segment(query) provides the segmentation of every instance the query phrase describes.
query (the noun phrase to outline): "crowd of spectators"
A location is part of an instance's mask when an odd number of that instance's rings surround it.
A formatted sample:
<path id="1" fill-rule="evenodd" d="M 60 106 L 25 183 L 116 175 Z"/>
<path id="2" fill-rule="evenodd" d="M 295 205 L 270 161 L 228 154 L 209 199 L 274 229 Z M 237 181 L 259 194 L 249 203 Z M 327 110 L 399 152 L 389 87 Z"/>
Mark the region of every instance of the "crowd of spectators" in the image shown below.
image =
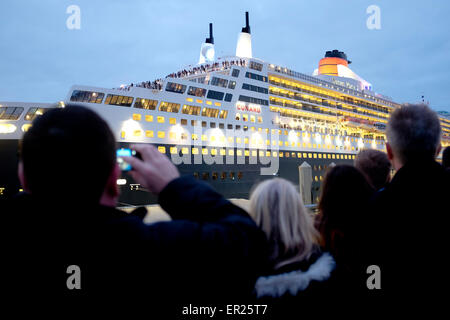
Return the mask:
<path id="1" fill-rule="evenodd" d="M 121 173 L 116 162 L 114 136 L 105 121 L 85 107 L 67 105 L 64 109 L 53 109 L 36 119 L 21 141 L 18 176 L 25 191 L 14 198 L 3 208 L 2 243 L 10 243 L 2 251 L 5 279 L 1 288 L 11 297 L 24 300 L 28 293 L 31 299 L 73 299 L 77 302 L 107 297 L 111 301 L 132 299 L 134 308 L 145 307 L 163 312 L 166 318 L 182 318 L 182 306 L 241 303 L 267 304 L 267 319 L 297 318 L 306 310 L 338 302 L 353 308 L 361 299 L 369 303 L 391 303 L 397 296 L 423 304 L 424 296 L 440 302 L 439 288 L 446 288 L 448 278 L 432 272 L 445 265 L 447 212 L 446 199 L 450 193 L 449 173 L 435 159 L 440 150 L 441 127 L 436 114 L 425 105 L 406 105 L 392 112 L 387 128 L 387 158 L 397 172 L 389 182 L 390 166 L 382 155 L 362 152 L 354 165 L 339 165 L 329 168 L 324 181 L 316 216 L 307 211 L 293 183 L 280 178 L 266 180 L 257 185 L 251 194 L 248 213 L 224 198 L 205 183 L 180 174 L 170 160 L 151 145 L 132 145 L 140 157 L 124 157 L 133 168 L 130 174 L 135 181 L 158 196 L 159 203 L 173 220 L 145 225 L 140 210 L 127 214 L 115 208 L 119 193 L 116 183 Z M 70 291 L 67 267 L 74 264 L 81 269 L 81 287 Z M 368 270 L 379 270 L 380 274 L 373 276 Z M 401 308 L 409 306 L 396 301 Z M 46 213 L 37 215 L 39 209 Z"/>
<path id="2" fill-rule="evenodd" d="M 145 81 L 138 83 L 132 83 L 129 85 L 121 86 L 118 88 L 116 89 L 121 90 L 131 91 L 130 90 L 131 88 L 136 87 L 144 88 L 149 89 L 158 90 L 162 90 L 162 88 L 164 83 L 162 79 L 157 79 L 153 81 Z"/>
<path id="3" fill-rule="evenodd" d="M 202 64 L 202 65 L 186 69 L 167 75 L 166 78 L 182 78 L 188 76 L 197 75 L 209 72 L 220 71 L 229 69 L 233 66 L 246 66 L 246 60 L 242 59 L 237 60 L 226 60 L 221 62 L 217 62 L 210 64 Z M 163 79 L 157 79 L 153 81 L 145 81 L 138 83 L 132 83 L 128 85 L 123 85 L 116 89 L 120 90 L 129 91 L 134 87 L 138 87 L 156 90 L 162 90 L 164 84 Z"/>
<path id="4" fill-rule="evenodd" d="M 204 64 L 199 66 L 181 70 L 175 73 L 171 73 L 166 77 L 175 78 L 182 78 L 188 76 L 199 75 L 208 72 L 220 71 L 229 69 L 233 66 L 246 66 L 246 60 L 242 59 L 238 59 L 240 60 L 236 60 L 217 62 L 210 64 Z"/>

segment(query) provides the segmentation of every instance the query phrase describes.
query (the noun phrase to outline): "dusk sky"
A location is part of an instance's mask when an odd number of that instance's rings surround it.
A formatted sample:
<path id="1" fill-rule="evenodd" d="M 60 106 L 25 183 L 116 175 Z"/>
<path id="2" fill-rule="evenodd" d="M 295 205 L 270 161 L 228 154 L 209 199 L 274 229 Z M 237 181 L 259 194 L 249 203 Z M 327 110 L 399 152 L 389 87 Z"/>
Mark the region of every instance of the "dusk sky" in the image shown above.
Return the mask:
<path id="1" fill-rule="evenodd" d="M 197 63 L 201 44 L 208 35 L 208 23 L 213 21 L 216 56 L 234 55 L 238 33 L 244 25 L 244 13 L 249 10 L 254 57 L 310 75 L 327 50 L 338 49 L 345 52 L 352 62 L 351 69 L 372 84 L 375 91 L 391 97 L 398 102 L 418 102 L 423 94 L 434 109 L 450 111 L 450 2 L 446 0 L 411 1 L 401 0 L 371 0 L 257 1 L 129 0 L 88 1 L 84 0 L 42 0 L 38 1 L 2 0 L 0 12 L 0 101 L 51 102 L 65 99 L 69 89 L 74 84 L 110 87 L 163 77 L 188 65 Z M 65 11 L 69 5 L 78 5 L 81 10 L 81 29 L 69 30 L 65 24 L 69 15 Z M 371 5 L 377 5 L 381 10 L 381 30 L 369 30 L 365 24 L 369 15 L 365 10 Z"/>

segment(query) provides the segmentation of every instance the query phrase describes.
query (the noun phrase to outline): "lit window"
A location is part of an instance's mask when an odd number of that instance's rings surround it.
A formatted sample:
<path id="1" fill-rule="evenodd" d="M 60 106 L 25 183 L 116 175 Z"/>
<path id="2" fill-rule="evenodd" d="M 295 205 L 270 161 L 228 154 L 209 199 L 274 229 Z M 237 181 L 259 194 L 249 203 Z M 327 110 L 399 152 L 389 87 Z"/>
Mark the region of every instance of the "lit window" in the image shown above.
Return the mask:
<path id="1" fill-rule="evenodd" d="M 242 156 L 242 150 L 237 150 L 237 156 Z"/>
<path id="2" fill-rule="evenodd" d="M 198 148 L 192 148 L 192 154 L 196 155 L 197 153 L 198 155 Z"/>
<path id="3" fill-rule="evenodd" d="M 136 100 L 134 106 L 136 108 L 144 109 L 149 110 L 155 110 L 156 106 L 157 106 L 158 102 L 157 100 L 152 100 L 140 98 L 136 98 Z"/>
<path id="4" fill-rule="evenodd" d="M 154 132 L 151 130 L 146 130 L 145 133 L 146 137 L 152 138 L 154 136 Z"/>
<path id="5" fill-rule="evenodd" d="M 163 131 L 158 131 L 158 135 L 157 133 L 158 138 L 164 138 L 165 136 L 165 132 Z"/>
<path id="6" fill-rule="evenodd" d="M 145 121 L 149 122 L 153 122 L 153 115 L 145 115 Z"/>
<path id="7" fill-rule="evenodd" d="M 183 105 L 182 112 L 183 114 L 194 115 L 200 115 L 201 107 L 197 106 L 185 105 Z"/>
<path id="8" fill-rule="evenodd" d="M 234 150 L 233 149 L 229 149 L 228 151 L 228 155 L 230 156 L 234 156 Z"/>
<path id="9" fill-rule="evenodd" d="M 142 131 L 140 130 L 134 130 L 133 135 L 136 137 L 140 137 L 142 133 Z"/>
<path id="10" fill-rule="evenodd" d="M 182 154 L 188 154 L 189 153 L 189 149 L 187 147 L 183 147 L 181 150 Z"/>
<path id="11" fill-rule="evenodd" d="M 176 118 L 169 118 L 169 124 L 175 125 L 176 123 Z"/>
<path id="12" fill-rule="evenodd" d="M 224 110 L 221 110 L 219 114 L 219 118 L 224 119 L 227 117 L 228 111 Z"/>
<path id="13" fill-rule="evenodd" d="M 28 131 L 31 126 L 31 124 L 24 124 L 21 129 L 22 129 L 23 133 L 24 132 Z"/>
<path id="14" fill-rule="evenodd" d="M 135 112 L 132 116 L 132 119 L 136 121 L 140 121 L 141 119 L 141 114 L 136 114 Z"/>
<path id="15" fill-rule="evenodd" d="M 173 131 L 169 132 L 169 138 L 172 139 L 176 139 L 176 132 L 171 132 Z"/>
<path id="16" fill-rule="evenodd" d="M 208 153 L 208 149 L 207 148 L 203 148 L 202 150 L 202 154 L 205 155 L 209 154 Z"/>
<path id="17" fill-rule="evenodd" d="M 178 152 L 177 147 L 170 147 L 170 153 L 173 154 L 177 154 Z"/>
<path id="18" fill-rule="evenodd" d="M 164 146 L 158 146 L 158 151 L 161 153 L 165 154 L 166 152 L 166 150 Z"/>
<path id="19" fill-rule="evenodd" d="M 211 155 L 217 155 L 217 149 L 211 149 Z"/>
<path id="20" fill-rule="evenodd" d="M 158 123 L 164 123 L 165 122 L 165 118 L 162 116 L 158 116 L 157 119 Z"/>
<path id="21" fill-rule="evenodd" d="M 206 107 L 202 109 L 202 111 L 201 115 L 204 116 L 208 117 L 217 118 L 219 114 L 219 109 L 209 108 Z"/>

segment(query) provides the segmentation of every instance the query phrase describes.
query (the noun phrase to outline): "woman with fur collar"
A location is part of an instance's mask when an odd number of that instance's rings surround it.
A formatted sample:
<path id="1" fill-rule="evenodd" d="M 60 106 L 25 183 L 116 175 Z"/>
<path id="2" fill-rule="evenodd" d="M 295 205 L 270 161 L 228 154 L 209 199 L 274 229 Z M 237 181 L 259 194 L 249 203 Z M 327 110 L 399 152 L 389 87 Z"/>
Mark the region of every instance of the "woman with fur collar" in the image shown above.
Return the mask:
<path id="1" fill-rule="evenodd" d="M 266 301 L 272 309 L 281 301 L 286 302 L 300 295 L 308 289 L 313 282 L 325 282 L 330 276 L 335 266 L 334 258 L 328 253 L 321 252 L 319 242 L 319 234 L 314 225 L 313 217 L 304 206 L 300 196 L 293 184 L 286 180 L 277 178 L 261 182 L 251 194 L 249 211 L 256 223 L 265 233 L 269 241 L 270 271 L 266 275 L 259 278 L 256 283 L 255 288 L 256 297 L 261 301 Z"/>

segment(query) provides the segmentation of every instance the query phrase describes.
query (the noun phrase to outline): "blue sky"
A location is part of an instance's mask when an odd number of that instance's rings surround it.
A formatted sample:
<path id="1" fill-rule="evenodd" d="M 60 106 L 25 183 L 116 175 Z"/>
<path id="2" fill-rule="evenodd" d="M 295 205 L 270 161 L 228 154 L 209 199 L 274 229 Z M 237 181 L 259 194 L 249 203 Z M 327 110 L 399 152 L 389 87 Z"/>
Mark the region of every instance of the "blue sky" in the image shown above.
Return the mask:
<path id="1" fill-rule="evenodd" d="M 450 111 L 450 20 L 450 0 L 411 1 L 397 0 L 366 0 L 263 1 L 216 1 L 98 0 L 36 0 L 1 0 L 0 7 L 0 101 L 52 102 L 64 99 L 71 85 L 78 84 L 115 88 L 121 84 L 159 78 L 197 61 L 201 44 L 208 35 L 208 23 L 213 21 L 216 55 L 234 55 L 238 33 L 244 24 L 244 12 L 249 10 L 253 42 L 253 56 L 304 73 L 311 74 L 327 50 L 338 49 L 345 52 L 353 62 L 350 66 L 358 74 L 373 84 L 375 91 L 392 97 L 399 102 L 417 102 L 423 94 L 434 109 Z M 67 15 L 66 10 L 69 5 L 78 5 L 81 10 L 81 30 L 69 30 L 66 26 Z M 369 30 L 366 26 L 367 15 L 366 10 L 369 5 L 378 5 L 381 10 L 381 30 Z"/>

